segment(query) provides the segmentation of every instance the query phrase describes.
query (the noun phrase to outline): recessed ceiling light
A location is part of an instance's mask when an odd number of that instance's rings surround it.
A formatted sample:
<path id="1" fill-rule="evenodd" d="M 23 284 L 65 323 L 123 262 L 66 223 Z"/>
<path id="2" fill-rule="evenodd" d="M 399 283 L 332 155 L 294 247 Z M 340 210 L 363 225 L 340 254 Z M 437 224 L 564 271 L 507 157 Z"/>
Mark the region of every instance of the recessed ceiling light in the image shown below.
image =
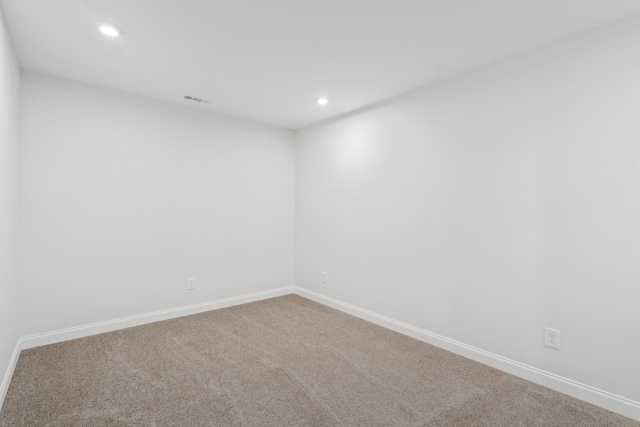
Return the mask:
<path id="1" fill-rule="evenodd" d="M 101 23 L 99 27 L 100 32 L 109 37 L 117 37 L 123 34 L 123 32 L 121 28 L 113 24 Z"/>
<path id="2" fill-rule="evenodd" d="M 322 106 L 327 105 L 329 101 L 328 100 L 327 98 L 322 97 L 317 99 L 317 104 Z"/>

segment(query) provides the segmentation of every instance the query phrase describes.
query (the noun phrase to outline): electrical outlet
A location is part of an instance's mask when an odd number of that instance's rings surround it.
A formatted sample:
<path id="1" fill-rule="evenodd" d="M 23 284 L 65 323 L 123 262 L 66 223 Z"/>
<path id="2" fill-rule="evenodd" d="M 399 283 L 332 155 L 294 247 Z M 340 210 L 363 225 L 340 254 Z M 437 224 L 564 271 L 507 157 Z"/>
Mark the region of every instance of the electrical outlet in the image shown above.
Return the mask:
<path id="1" fill-rule="evenodd" d="M 196 279 L 195 277 L 193 278 L 188 278 L 188 285 L 187 289 L 190 290 L 196 290 Z"/>
<path id="2" fill-rule="evenodd" d="M 544 327 L 544 345 L 553 348 L 560 349 L 560 331 L 552 328 Z"/>
<path id="3" fill-rule="evenodd" d="M 322 283 L 326 284 L 327 282 L 327 274 L 326 272 L 322 272 L 321 279 Z"/>

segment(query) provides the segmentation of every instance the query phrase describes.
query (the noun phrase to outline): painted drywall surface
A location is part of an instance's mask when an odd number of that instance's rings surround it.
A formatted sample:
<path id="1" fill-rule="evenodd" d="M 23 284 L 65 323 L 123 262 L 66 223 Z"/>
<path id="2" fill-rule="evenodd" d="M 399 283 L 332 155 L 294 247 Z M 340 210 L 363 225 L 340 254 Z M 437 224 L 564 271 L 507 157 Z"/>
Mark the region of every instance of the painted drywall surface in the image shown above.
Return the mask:
<path id="1" fill-rule="evenodd" d="M 297 132 L 296 179 L 296 285 L 526 364 L 640 402 L 640 286 L 640 19 L 632 19 L 452 80 L 336 120 Z M 544 326 L 561 330 L 561 350 L 543 347 Z M 322 272 L 328 272 L 328 284 L 321 283 Z"/>
<path id="2" fill-rule="evenodd" d="M 18 340 L 20 330 L 19 313 L 19 297 L 17 277 L 17 268 L 18 182 L 18 164 L 20 80 L 20 70 L 0 12 L 0 381 L 1 383 Z"/>
<path id="3" fill-rule="evenodd" d="M 21 279 L 26 303 L 24 335 L 33 334 L 293 285 L 294 132 L 34 73 L 23 73 L 22 168 L 22 242 Z M 196 277 L 197 291 L 187 291 L 187 278 Z"/>

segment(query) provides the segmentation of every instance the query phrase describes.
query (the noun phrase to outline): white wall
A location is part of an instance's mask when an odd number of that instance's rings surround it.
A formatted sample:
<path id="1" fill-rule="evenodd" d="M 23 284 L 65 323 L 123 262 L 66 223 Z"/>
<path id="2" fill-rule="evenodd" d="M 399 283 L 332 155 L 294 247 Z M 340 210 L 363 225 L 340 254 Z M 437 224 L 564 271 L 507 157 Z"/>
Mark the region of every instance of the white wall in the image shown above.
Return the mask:
<path id="1" fill-rule="evenodd" d="M 20 90 L 20 73 L 19 66 L 6 30 L 2 15 L 0 11 L 0 384 L 5 380 L 5 372 L 9 371 L 11 357 L 18 340 L 20 329 L 17 271 L 18 179 L 18 134 Z M 5 389 L 0 385 L 0 405 L 3 401 Z"/>
<path id="2" fill-rule="evenodd" d="M 640 18 L 636 18 L 448 81 L 330 122 L 298 131 L 296 171 L 296 285 L 511 359 L 640 402 L 640 148 Z M 542 330 L 546 325 L 561 330 L 562 350 L 544 348 Z M 328 284 L 321 284 L 321 271 L 328 272 Z"/>
<path id="3" fill-rule="evenodd" d="M 25 335 L 293 285 L 294 132 L 25 71 L 23 77 L 21 186 L 24 254 L 20 271 L 24 299 Z M 197 291 L 186 291 L 188 277 L 197 277 Z"/>

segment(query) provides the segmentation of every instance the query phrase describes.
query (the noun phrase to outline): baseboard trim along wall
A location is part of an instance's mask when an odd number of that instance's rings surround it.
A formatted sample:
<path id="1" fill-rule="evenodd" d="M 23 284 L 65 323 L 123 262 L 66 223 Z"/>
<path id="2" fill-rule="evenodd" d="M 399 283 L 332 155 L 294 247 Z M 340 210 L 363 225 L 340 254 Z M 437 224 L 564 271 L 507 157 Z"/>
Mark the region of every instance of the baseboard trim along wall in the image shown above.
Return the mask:
<path id="1" fill-rule="evenodd" d="M 578 382 L 480 349 L 419 328 L 355 306 L 296 286 L 295 293 L 301 296 L 411 337 L 489 366 L 598 406 L 631 418 L 640 421 L 640 403 Z"/>
<path id="2" fill-rule="evenodd" d="M 13 353 L 6 371 L 1 383 L 0 384 L 0 410 L 1 410 L 6 396 L 7 394 L 12 376 L 18 361 L 19 355 L 22 348 L 22 340 L 23 339 L 19 338 L 14 349 Z"/>
<path id="3" fill-rule="evenodd" d="M 75 327 L 22 337 L 18 340 L 8 367 L 0 386 L 0 409 L 2 408 L 21 350 L 118 330 L 141 325 L 262 300 L 294 293 L 301 296 L 430 344 L 552 389 L 634 419 L 640 421 L 640 403 L 563 377 L 474 347 L 358 307 L 303 288 L 290 286 L 276 289 L 158 311 Z"/>
<path id="4" fill-rule="evenodd" d="M 0 386 L 0 411 L 4 402 L 21 350 L 42 346 L 113 331 L 204 312 L 244 304 L 294 293 L 294 286 L 280 288 L 222 299 L 147 313 L 74 327 L 26 336 L 19 338 L 8 367 Z"/>
<path id="5" fill-rule="evenodd" d="M 294 287 L 290 286 L 233 297 L 163 310 L 100 322 L 43 333 L 22 337 L 22 349 L 26 349 L 65 341 L 113 331 L 160 321 L 243 304 L 276 297 L 293 293 Z"/>

